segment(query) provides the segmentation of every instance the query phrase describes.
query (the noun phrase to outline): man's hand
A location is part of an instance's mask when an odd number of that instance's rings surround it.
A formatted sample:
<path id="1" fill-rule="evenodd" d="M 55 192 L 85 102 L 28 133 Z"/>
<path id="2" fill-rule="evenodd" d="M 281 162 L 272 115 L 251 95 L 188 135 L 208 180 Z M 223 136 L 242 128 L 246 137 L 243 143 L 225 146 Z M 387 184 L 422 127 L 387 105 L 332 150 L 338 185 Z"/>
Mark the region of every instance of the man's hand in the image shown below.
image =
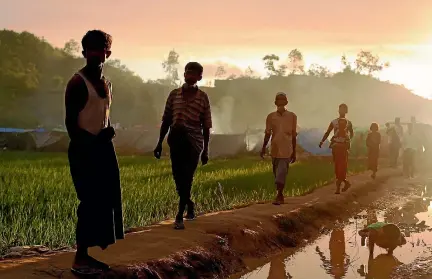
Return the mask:
<path id="1" fill-rule="evenodd" d="M 158 144 L 154 150 L 154 156 L 156 159 L 160 159 L 161 158 L 162 150 L 162 144 Z"/>
<path id="2" fill-rule="evenodd" d="M 207 164 L 209 160 L 208 150 L 204 150 L 201 155 L 201 161 L 203 166 Z"/>
<path id="3" fill-rule="evenodd" d="M 110 126 L 101 130 L 97 137 L 101 140 L 104 141 L 108 141 L 112 140 L 115 136 L 115 131 L 113 127 Z"/>
<path id="4" fill-rule="evenodd" d="M 291 164 L 296 162 L 296 154 L 295 149 L 293 153 L 291 156 L 290 162 Z"/>
<path id="5" fill-rule="evenodd" d="M 263 147 L 260 153 L 260 156 L 263 160 L 266 152 L 266 149 Z"/>

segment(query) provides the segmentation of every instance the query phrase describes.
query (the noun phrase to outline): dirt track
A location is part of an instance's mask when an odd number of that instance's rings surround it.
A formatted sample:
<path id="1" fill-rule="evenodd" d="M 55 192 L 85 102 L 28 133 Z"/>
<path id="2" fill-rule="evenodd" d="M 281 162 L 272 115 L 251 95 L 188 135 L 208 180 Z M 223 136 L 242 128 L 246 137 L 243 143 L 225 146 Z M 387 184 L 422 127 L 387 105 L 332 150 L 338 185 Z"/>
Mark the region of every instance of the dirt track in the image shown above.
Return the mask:
<path id="1" fill-rule="evenodd" d="M 286 199 L 286 205 L 276 206 L 269 204 L 259 204 L 236 210 L 201 216 L 195 221 L 188 223 L 186 231 L 176 231 L 172 229 L 171 222 L 167 222 L 147 228 L 143 231 L 126 235 L 126 239 L 102 252 L 97 249 L 91 250 L 91 254 L 113 266 L 113 271 L 101 278 L 223 278 L 246 268 L 245 259 L 260 258 L 274 254 L 284 250 L 296 249 L 304 245 L 306 239 L 313 239 L 321 233 L 323 228 L 330 228 L 335 220 L 346 218 L 354 211 L 378 198 L 381 186 L 392 186 L 386 184 L 387 178 L 399 174 L 393 170 L 385 169 L 380 172 L 380 177 L 373 182 L 367 174 L 352 176 L 353 187 L 347 192 L 338 196 L 334 195 L 334 186 L 323 187 L 306 196 Z M 69 270 L 73 257 L 73 252 L 48 257 L 0 262 L 0 278 L 75 278 Z"/>

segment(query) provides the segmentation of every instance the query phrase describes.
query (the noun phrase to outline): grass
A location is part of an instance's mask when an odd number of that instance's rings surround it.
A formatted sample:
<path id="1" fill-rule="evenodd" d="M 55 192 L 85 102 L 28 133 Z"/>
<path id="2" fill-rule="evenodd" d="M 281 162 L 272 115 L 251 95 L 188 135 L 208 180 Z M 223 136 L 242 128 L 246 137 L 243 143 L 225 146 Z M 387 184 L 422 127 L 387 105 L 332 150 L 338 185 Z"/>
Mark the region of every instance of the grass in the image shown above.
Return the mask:
<path id="1" fill-rule="evenodd" d="M 74 241 L 77 201 L 75 191 L 70 177 L 67 158 L 65 154 L 13 152 L 0 152 L 0 254 L 13 246 L 41 244 L 53 247 L 72 245 Z M 275 192 L 271 171 L 270 158 L 264 161 L 250 157 L 245 158 L 218 160 L 211 161 L 207 166 L 199 167 L 195 176 L 192 196 L 197 205 L 197 212 L 209 212 L 228 209 L 238 206 L 272 199 Z M 119 157 L 121 172 L 125 228 L 143 226 L 175 216 L 178 200 L 170 171 L 170 160 L 158 160 L 148 157 Z M 333 167 L 329 160 L 310 160 L 294 164 L 291 168 L 287 181 L 286 194 L 292 196 L 301 195 L 327 183 L 333 179 Z M 364 163 L 354 160 L 350 165 L 350 172 L 358 172 L 364 170 Z"/>

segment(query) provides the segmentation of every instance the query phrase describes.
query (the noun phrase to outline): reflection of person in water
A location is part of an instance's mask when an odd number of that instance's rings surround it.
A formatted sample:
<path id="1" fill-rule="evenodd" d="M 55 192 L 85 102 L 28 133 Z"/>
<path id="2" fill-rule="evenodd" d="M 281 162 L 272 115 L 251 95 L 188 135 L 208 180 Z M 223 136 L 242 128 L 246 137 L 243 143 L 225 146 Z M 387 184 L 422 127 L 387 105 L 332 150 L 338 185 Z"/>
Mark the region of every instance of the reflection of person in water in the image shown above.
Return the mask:
<path id="1" fill-rule="evenodd" d="M 394 269 L 402 263 L 398 259 L 391 255 L 385 254 L 380 254 L 374 259 L 370 258 L 368 262 L 368 269 L 366 273 L 364 265 L 359 268 L 358 272 L 362 277 L 366 277 L 366 279 L 389 279 Z"/>
<path id="2" fill-rule="evenodd" d="M 323 262 L 323 266 L 327 273 L 333 275 L 335 279 L 339 279 L 346 275 L 350 261 L 348 257 L 345 252 L 345 237 L 343 229 L 339 228 L 340 229 L 334 229 L 331 234 L 329 243 L 330 257 L 330 261 L 326 259 L 323 252 L 316 246 L 316 250 L 320 257 L 322 262 Z"/>
<path id="3" fill-rule="evenodd" d="M 286 273 L 285 266 L 285 261 L 284 263 L 285 258 L 281 257 L 277 257 L 270 262 L 270 268 L 269 272 L 268 279 L 289 279 L 289 278 Z"/>

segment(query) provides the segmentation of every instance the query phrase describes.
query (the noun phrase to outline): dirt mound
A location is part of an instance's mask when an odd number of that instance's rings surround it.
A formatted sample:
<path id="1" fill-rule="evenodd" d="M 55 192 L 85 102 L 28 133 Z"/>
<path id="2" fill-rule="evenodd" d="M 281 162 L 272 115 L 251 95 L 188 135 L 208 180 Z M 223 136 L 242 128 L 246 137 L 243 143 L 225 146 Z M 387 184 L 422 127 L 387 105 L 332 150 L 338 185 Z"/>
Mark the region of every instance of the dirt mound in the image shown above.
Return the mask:
<path id="1" fill-rule="evenodd" d="M 126 239 L 102 252 L 96 249 L 92 250 L 91 254 L 113 266 L 113 270 L 99 278 L 222 278 L 245 269 L 247 258 L 258 258 L 271 255 L 287 249 L 294 249 L 302 246 L 333 226 L 337 220 L 342 220 L 361 207 L 370 203 L 379 196 L 373 193 L 378 190 L 380 184 L 396 173 L 391 170 L 384 170 L 380 172 L 381 177 L 372 182 L 367 174 L 352 177 L 353 187 L 341 195 L 334 195 L 334 187 L 323 187 L 306 196 L 285 199 L 287 204 L 280 206 L 274 206 L 270 204 L 259 204 L 236 210 L 209 214 L 199 217 L 196 221 L 188 223 L 186 231 L 174 231 L 168 222 L 146 228 L 142 231 L 128 234 Z M 72 252 L 48 257 L 41 257 L 36 259 L 0 262 L 0 278 L 6 278 L 73 278 L 69 270 L 73 257 Z"/>

